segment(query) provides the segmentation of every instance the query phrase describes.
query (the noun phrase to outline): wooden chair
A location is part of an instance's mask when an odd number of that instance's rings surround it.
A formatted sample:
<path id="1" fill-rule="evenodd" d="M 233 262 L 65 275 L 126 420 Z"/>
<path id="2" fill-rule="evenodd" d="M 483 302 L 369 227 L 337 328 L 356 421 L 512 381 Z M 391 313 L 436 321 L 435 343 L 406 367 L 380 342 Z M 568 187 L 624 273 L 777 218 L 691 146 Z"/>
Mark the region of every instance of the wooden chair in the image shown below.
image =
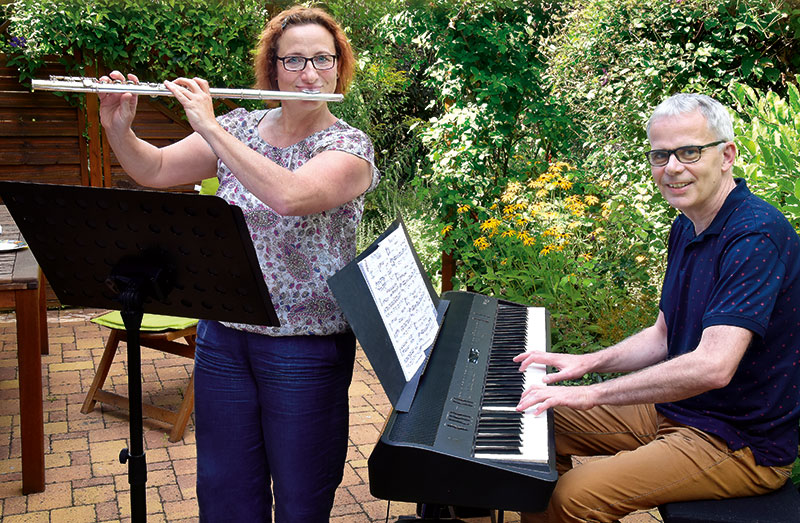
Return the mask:
<path id="1" fill-rule="evenodd" d="M 149 314 L 144 314 L 140 336 L 140 346 L 194 359 L 197 320 L 179 318 Z M 128 398 L 102 389 L 117 351 L 120 341 L 127 341 L 127 334 L 118 311 L 112 311 L 91 321 L 110 328 L 111 331 L 95 376 L 80 412 L 85 414 L 92 411 L 97 401 L 113 405 L 122 409 L 129 409 Z M 181 440 L 193 409 L 194 402 L 193 375 L 192 371 L 182 402 L 177 411 L 171 411 L 161 407 L 142 403 L 143 415 L 171 425 L 169 441 L 174 442 Z"/>

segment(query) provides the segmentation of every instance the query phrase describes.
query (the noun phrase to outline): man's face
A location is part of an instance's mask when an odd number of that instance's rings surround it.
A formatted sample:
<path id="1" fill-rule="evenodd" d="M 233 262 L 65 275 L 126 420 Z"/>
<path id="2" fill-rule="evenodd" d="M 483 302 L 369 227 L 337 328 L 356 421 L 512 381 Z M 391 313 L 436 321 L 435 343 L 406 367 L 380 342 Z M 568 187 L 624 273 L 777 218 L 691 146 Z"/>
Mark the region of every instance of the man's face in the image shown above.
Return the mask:
<path id="1" fill-rule="evenodd" d="M 694 163 L 681 163 L 674 154 L 670 155 L 667 164 L 659 167 L 651 166 L 653 178 L 661 193 L 670 205 L 684 212 L 699 231 L 708 226 L 734 185 L 730 172 L 735 156 L 735 145 L 729 142 L 724 145 L 714 146 L 703 149 L 699 160 Z M 700 146 L 717 141 L 718 137 L 709 130 L 705 117 L 696 111 L 691 113 L 660 118 L 652 122 L 650 130 L 650 139 L 651 149 L 664 149 L 669 150 L 691 145 Z"/>

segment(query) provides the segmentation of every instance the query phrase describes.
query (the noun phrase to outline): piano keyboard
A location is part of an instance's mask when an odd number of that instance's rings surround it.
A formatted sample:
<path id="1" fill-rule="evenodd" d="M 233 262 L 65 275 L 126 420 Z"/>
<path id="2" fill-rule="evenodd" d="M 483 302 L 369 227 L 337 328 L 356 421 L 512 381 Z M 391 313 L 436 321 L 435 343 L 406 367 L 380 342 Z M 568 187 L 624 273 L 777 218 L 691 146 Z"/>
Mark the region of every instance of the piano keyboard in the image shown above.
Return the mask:
<path id="1" fill-rule="evenodd" d="M 540 381 L 545 370 L 533 368 L 522 374 L 512 357 L 527 350 L 546 350 L 549 346 L 549 319 L 545 309 L 528 307 L 477 294 L 451 290 L 441 297 L 450 302 L 441 329 L 410 410 L 406 413 L 393 410 L 369 459 L 369 482 L 372 495 L 381 499 L 532 512 L 541 511 L 546 507 L 558 476 L 555 467 L 551 411 L 538 416 L 516 412 L 515 408 L 526 385 Z"/>
<path id="2" fill-rule="evenodd" d="M 518 412 L 515 408 L 523 391 L 532 384 L 542 384 L 542 379 L 546 372 L 545 365 L 530 365 L 524 373 L 518 372 L 519 364 L 513 361 L 513 357 L 522 352 L 533 350 L 546 351 L 546 319 L 544 309 L 507 305 L 500 303 L 498 309 L 492 344 L 489 355 L 483 398 L 478 418 L 473 457 L 482 459 L 528 462 L 543 462 L 548 460 L 548 426 L 546 413 L 535 416 L 530 408 L 527 412 Z M 525 332 L 518 327 L 526 325 Z"/>

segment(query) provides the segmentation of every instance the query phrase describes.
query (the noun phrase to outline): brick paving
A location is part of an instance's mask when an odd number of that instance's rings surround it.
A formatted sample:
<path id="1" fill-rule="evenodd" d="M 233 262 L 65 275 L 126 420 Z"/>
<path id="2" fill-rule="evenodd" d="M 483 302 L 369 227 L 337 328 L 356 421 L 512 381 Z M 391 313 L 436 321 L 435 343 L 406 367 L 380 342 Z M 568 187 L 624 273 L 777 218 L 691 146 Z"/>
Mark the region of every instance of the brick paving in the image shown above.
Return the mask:
<path id="1" fill-rule="evenodd" d="M 128 412 L 98 403 L 93 412 L 83 415 L 80 410 L 103 350 L 109 330 L 93 325 L 89 320 L 104 311 L 85 309 L 48 311 L 50 354 L 42 357 L 43 379 L 46 485 L 45 492 L 23 496 L 21 491 L 20 429 L 15 320 L 13 313 L 0 313 L 0 519 L 5 523 L 49 523 L 130 521 L 130 496 L 126 465 L 119 463 L 118 454 L 128 444 Z M 390 410 L 390 405 L 364 354 L 359 349 L 353 383 L 350 389 L 351 413 L 350 443 L 343 481 L 337 493 L 331 521 L 335 523 L 367 523 L 386 520 L 388 503 L 369 494 L 367 459 Z M 198 520 L 195 486 L 196 452 L 193 422 L 189 422 L 182 441 L 169 443 L 165 424 L 145 418 L 143 429 L 148 472 L 146 493 L 148 522 L 189 522 Z M 143 396 L 146 402 L 173 409 L 180 403 L 191 369 L 192 361 L 142 347 Z M 127 377 L 123 351 L 116 358 L 104 387 L 127 395 Z M 414 504 L 393 502 L 388 507 L 389 521 L 414 513 Z M 660 521 L 651 511 L 626 517 L 622 523 L 644 523 Z M 511 523 L 520 521 L 516 513 L 505 513 L 505 521 Z M 471 518 L 473 522 L 486 521 L 490 518 Z"/>

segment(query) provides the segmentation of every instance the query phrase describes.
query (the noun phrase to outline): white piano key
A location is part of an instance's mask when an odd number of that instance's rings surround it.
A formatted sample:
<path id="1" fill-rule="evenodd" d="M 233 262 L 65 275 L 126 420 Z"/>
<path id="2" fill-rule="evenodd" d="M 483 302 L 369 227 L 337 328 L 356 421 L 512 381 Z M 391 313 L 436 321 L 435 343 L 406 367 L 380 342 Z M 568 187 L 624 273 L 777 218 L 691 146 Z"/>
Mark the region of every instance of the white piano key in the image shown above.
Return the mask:
<path id="1" fill-rule="evenodd" d="M 475 452 L 473 457 L 481 459 L 526 462 L 547 462 L 549 457 L 547 413 L 534 416 L 532 407 L 522 413 L 522 424 L 520 452 L 516 454 L 511 453 Z M 538 351 L 545 352 L 547 348 L 546 312 L 544 308 L 528 307 L 526 325 L 526 351 Z M 534 384 L 543 385 L 542 379 L 546 373 L 546 366 L 539 364 L 528 366 L 524 374 L 524 389 Z M 481 411 L 492 412 L 511 412 L 515 411 L 514 407 L 484 407 Z"/>

